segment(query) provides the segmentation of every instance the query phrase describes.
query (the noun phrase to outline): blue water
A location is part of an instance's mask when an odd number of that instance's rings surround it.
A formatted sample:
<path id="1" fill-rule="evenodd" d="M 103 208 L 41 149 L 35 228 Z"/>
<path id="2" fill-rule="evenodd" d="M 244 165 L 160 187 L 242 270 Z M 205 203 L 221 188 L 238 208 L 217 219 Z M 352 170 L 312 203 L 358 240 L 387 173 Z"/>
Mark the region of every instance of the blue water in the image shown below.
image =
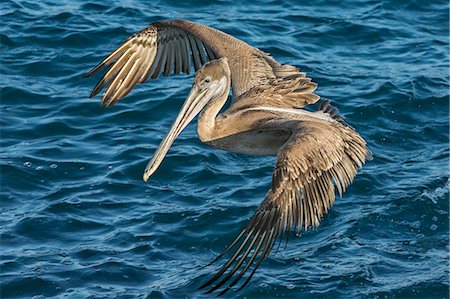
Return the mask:
<path id="1" fill-rule="evenodd" d="M 99 107 L 99 96 L 89 101 L 88 96 L 99 77 L 86 79 L 80 77 L 130 35 L 154 21 L 169 18 L 185 18 L 218 28 L 270 53 L 279 61 L 300 66 L 319 86 L 317 93 L 333 100 L 347 120 L 369 143 L 375 158 L 366 164 L 343 197 L 338 199 L 317 230 L 291 237 L 286 250 L 270 255 L 256 273 L 251 283 L 239 293 L 230 292 L 226 297 L 265 298 L 447 298 L 449 294 L 449 19 L 448 1 L 307 1 L 263 1 L 237 5 L 234 1 L 198 2 L 194 5 L 189 1 L 5 1 L 0 2 L 1 26 L 0 76 L 1 88 L 1 117 L 0 294 L 2 298 L 117 298 L 190 298 L 204 296 L 196 289 L 216 268 L 204 268 L 237 234 L 260 203 L 270 185 L 274 157 L 249 157 L 209 148 L 197 139 L 195 121 L 181 134 L 157 173 L 146 184 L 141 179 L 144 167 L 175 117 L 191 86 L 193 75 L 162 78 L 139 86 L 126 98 L 108 110 Z"/>

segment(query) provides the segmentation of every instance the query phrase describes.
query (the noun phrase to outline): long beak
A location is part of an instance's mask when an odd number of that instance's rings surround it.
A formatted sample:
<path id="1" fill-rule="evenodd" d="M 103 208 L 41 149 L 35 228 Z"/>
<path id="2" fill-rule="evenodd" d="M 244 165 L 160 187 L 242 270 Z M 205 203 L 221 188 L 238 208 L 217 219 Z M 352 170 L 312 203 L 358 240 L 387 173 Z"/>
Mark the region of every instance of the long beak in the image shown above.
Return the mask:
<path id="1" fill-rule="evenodd" d="M 204 107 L 210 99 L 210 97 L 207 89 L 202 91 L 195 85 L 194 85 L 190 92 L 179 113 L 170 130 L 162 142 L 152 158 L 147 165 L 143 175 L 144 181 L 147 181 L 152 174 L 156 171 L 163 160 L 174 141 L 181 132 L 194 118 Z"/>

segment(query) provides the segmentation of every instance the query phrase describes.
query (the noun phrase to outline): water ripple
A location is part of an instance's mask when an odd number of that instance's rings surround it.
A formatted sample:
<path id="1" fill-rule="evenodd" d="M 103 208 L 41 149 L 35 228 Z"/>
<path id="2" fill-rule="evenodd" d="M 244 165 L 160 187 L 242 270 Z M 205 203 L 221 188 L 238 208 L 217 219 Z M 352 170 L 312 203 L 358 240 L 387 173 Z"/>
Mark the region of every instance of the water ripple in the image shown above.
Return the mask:
<path id="1" fill-rule="evenodd" d="M 99 108 L 99 99 L 87 100 L 95 81 L 80 77 L 130 35 L 150 23 L 165 18 L 186 18 L 224 30 L 271 54 L 281 62 L 297 65 L 319 83 L 318 94 L 331 99 L 350 123 L 367 139 L 375 159 L 366 165 L 343 198 L 338 200 L 316 231 L 293 234 L 287 247 L 270 256 L 239 296 L 250 298 L 344 298 L 353 297 L 448 298 L 449 152 L 448 2 L 440 1 L 331 2 L 322 0 L 301 5 L 294 1 L 249 1 L 243 6 L 228 1 L 162 2 L 125 1 L 119 3 L 9 0 L 2 2 L 0 38 L 2 49 L 0 56 L 1 95 L 0 108 L 1 143 L 0 164 L 1 175 L 0 234 L 2 251 L 0 255 L 0 294 L 1 298 L 58 297 L 191 298 L 204 296 L 195 290 L 215 268 L 205 267 L 235 237 L 260 203 L 270 185 L 274 157 L 248 157 L 209 148 L 198 141 L 194 122 L 180 135 L 161 167 L 149 183 L 142 182 L 142 171 L 179 110 L 192 82 L 192 75 L 163 78 L 139 86 L 125 99 L 110 109 Z"/>

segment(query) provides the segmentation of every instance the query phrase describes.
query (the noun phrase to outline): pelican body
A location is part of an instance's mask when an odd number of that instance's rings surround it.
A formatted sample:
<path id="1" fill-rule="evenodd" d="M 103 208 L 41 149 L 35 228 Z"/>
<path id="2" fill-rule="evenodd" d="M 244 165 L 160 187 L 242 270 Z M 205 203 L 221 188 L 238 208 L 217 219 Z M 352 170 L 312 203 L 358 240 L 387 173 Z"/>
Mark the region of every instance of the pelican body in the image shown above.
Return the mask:
<path id="1" fill-rule="evenodd" d="M 146 182 L 157 170 L 176 138 L 195 117 L 199 115 L 197 131 L 201 141 L 209 146 L 246 155 L 277 156 L 271 186 L 265 198 L 245 227 L 229 246 L 211 264 L 224 257 L 228 252 L 232 255 L 211 278 L 199 288 L 209 287 L 207 294 L 221 288 L 220 296 L 235 286 L 247 272 L 246 280 L 241 284 L 240 289 L 248 283 L 258 267 L 271 251 L 276 241 L 286 239 L 292 230 L 315 228 L 334 202 L 336 190 L 341 197 L 345 189 L 353 180 L 357 171 L 371 156 L 363 138 L 338 115 L 338 110 L 327 101 L 322 101 L 316 111 L 309 111 L 301 108 L 318 102 L 319 98 L 314 92 L 318 85 L 296 67 L 286 64 L 280 64 L 269 55 L 221 31 L 193 22 L 182 20 L 166 20 L 154 23 L 129 38 L 85 76 L 91 76 L 106 66 L 111 65 L 93 90 L 90 96 L 94 96 L 106 87 L 101 103 L 109 107 L 128 94 L 135 85 L 157 77 L 162 72 L 164 76 L 182 73 L 189 74 L 192 64 L 196 72 L 192 88 L 175 121 L 145 169 L 143 178 Z M 228 109 L 220 113 L 228 98 L 231 88 L 233 97 Z"/>

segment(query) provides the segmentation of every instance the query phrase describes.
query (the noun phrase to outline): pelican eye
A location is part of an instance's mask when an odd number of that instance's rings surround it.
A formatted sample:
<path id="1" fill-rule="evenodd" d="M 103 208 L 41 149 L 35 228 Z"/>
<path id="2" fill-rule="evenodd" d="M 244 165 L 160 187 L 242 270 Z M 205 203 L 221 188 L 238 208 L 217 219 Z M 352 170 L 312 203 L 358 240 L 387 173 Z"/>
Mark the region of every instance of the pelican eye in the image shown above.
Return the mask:
<path id="1" fill-rule="evenodd" d="M 204 81 L 206 83 L 210 83 L 211 81 L 211 77 L 206 77 Z"/>

